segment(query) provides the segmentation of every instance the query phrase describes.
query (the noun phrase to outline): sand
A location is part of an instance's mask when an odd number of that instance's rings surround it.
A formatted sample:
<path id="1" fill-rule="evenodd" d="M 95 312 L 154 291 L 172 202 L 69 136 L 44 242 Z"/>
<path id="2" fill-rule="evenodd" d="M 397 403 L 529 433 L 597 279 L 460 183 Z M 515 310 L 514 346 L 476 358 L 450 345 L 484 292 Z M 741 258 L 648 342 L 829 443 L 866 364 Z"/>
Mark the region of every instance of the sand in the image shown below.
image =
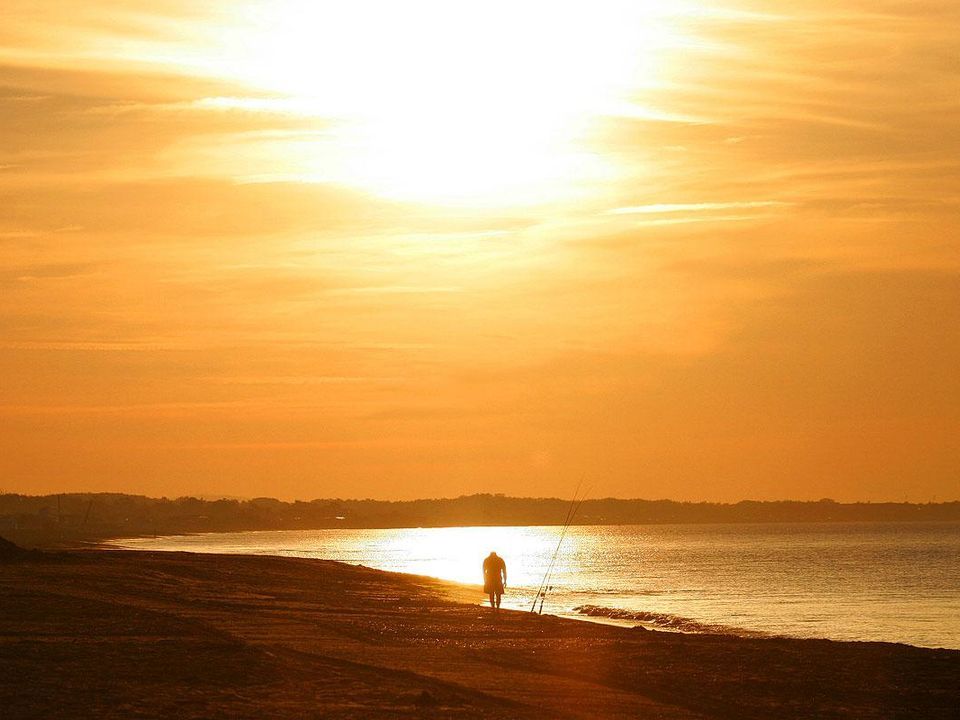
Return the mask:
<path id="1" fill-rule="evenodd" d="M 647 631 L 480 607 L 481 591 L 431 580 L 324 561 L 283 558 L 94 550 L 6 555 L 0 562 L 0 714 L 4 718 L 568 718 L 960 718 L 960 651 L 920 649 L 896 644 L 695 635 Z"/>

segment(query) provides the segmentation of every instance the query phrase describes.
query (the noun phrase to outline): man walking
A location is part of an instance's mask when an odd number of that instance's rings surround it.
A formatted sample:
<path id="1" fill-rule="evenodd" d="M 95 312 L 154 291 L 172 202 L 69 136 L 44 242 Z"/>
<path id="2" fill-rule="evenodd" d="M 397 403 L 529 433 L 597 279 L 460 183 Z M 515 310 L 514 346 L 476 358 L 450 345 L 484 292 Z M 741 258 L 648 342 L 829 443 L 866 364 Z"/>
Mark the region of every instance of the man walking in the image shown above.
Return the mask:
<path id="1" fill-rule="evenodd" d="M 484 590 L 489 596 L 490 602 L 490 606 L 495 610 L 499 609 L 507 578 L 506 563 L 495 552 L 491 552 L 489 556 L 483 561 Z"/>

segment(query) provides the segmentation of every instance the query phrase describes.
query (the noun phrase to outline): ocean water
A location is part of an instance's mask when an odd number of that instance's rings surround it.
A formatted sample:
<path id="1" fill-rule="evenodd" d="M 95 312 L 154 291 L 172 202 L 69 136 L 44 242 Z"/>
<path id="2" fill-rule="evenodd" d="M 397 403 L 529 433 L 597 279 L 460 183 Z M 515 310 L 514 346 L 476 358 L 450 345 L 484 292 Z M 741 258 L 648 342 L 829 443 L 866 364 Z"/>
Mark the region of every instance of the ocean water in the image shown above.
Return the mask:
<path id="1" fill-rule="evenodd" d="M 243 553 L 322 558 L 473 584 L 481 584 L 481 562 L 490 550 L 496 550 L 508 564 L 508 586 L 503 606 L 528 610 L 556 551 L 558 556 L 542 612 L 688 632 L 719 632 L 898 642 L 930 647 L 960 648 L 960 523 L 841 523 L 815 524 L 571 526 L 557 549 L 561 527 L 469 527 L 361 530 L 267 531 L 124 539 L 113 544 L 129 548 L 224 553 Z M 478 603 L 485 598 L 478 588 Z"/>

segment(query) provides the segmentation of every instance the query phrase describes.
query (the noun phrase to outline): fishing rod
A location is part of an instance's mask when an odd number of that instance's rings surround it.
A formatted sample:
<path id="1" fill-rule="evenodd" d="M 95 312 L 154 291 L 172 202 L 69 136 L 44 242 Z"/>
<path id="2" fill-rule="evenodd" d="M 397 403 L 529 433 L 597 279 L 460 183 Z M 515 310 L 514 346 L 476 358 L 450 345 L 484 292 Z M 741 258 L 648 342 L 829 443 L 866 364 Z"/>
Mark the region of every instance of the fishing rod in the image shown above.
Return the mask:
<path id="1" fill-rule="evenodd" d="M 563 539 L 563 532 L 561 535 L 551 561 L 536 593 L 530 611 L 535 613 L 536 609 L 536 604 L 542 593 L 550 570 L 556 557 Z M 582 482 L 582 477 L 576 488 L 570 506 L 568 507 L 563 526 L 564 533 L 570 520 Z"/>
<path id="2" fill-rule="evenodd" d="M 555 567 L 555 562 L 557 555 L 548 569 L 546 580 L 540 599 L 540 605 L 538 614 L 542 614 L 543 607 L 547 593 L 553 590 L 552 579 Z M 561 534 L 560 543 L 562 541 L 567 529 L 571 525 L 586 497 L 587 493 L 585 492 L 576 505 L 571 515 L 570 520 L 567 526 Z"/>
<path id="3" fill-rule="evenodd" d="M 559 551 L 568 529 L 577 513 L 585 498 L 586 492 L 578 501 L 575 495 L 571 504 L 571 508 L 568 512 L 568 517 L 562 530 L 556 549 L 549 565 L 542 584 L 542 588 L 539 594 L 540 605 L 538 610 L 538 614 L 542 614 L 543 607 L 547 593 L 553 589 L 552 583 L 552 579 L 556 566 L 556 562 L 559 556 Z"/>
<path id="4" fill-rule="evenodd" d="M 564 524 L 556 547 L 548 567 L 535 596 L 530 611 L 537 612 L 537 600 L 540 600 L 539 614 L 542 614 L 543 604 L 547 593 L 551 588 L 549 583 L 566 533 L 576 514 L 586 497 L 586 493 L 577 500 L 585 478 L 581 477 L 576 488 L 565 518 Z"/>

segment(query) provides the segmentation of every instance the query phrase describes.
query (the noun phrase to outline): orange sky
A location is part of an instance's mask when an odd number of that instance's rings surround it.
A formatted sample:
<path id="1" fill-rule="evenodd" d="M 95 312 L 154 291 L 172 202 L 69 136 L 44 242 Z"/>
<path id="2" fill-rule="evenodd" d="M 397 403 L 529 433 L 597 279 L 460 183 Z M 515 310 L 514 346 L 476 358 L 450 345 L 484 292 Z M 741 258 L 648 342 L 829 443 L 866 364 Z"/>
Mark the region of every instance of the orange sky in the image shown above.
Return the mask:
<path id="1" fill-rule="evenodd" d="M 582 474 L 600 495 L 728 501 L 743 499 L 943 500 L 960 498 L 960 9 L 955 1 L 811 0 L 798 9 L 767 1 L 485 3 L 268 0 L 5 0 L 0 15 L 0 491 L 37 493 L 88 490 L 243 496 L 407 498 L 494 491 L 517 495 L 568 495 Z"/>

